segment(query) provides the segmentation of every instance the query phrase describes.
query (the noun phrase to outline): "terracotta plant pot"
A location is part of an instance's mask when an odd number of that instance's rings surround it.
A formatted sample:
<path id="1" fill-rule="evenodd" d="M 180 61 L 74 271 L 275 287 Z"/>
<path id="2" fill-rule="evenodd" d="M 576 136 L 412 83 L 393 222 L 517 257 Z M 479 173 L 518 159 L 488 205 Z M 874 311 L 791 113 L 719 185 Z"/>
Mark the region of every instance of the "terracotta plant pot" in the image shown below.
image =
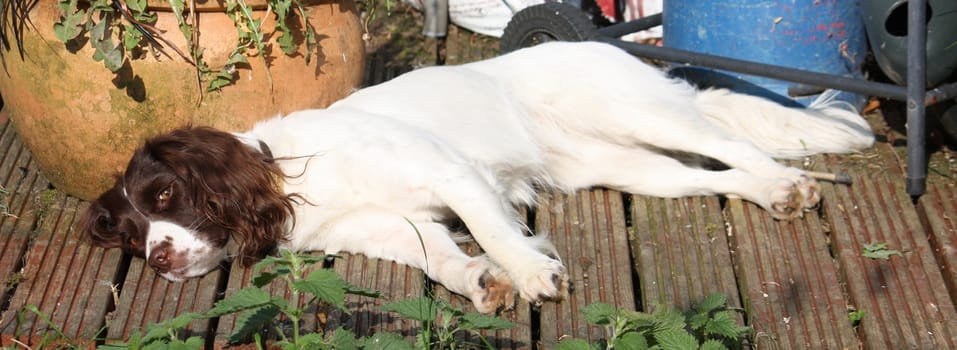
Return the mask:
<path id="1" fill-rule="evenodd" d="M 207 87 L 198 83 L 196 69 L 167 48 L 170 56 L 146 54 L 136 59 L 115 74 L 93 59 L 93 49 L 87 44 L 78 50 L 57 40 L 52 28 L 58 17 L 55 1 L 39 1 L 29 13 L 30 20 L 37 28 L 25 32 L 22 40 L 24 59 L 14 50 L 4 54 L 6 71 L 0 74 L 0 91 L 14 125 L 43 173 L 58 189 L 83 199 L 92 199 L 112 184 L 114 174 L 122 172 L 133 150 L 148 136 L 188 124 L 209 125 L 228 130 L 242 130 L 251 127 L 256 121 L 302 109 L 324 107 L 347 95 L 361 83 L 364 58 L 361 23 L 352 0 L 327 0 L 313 2 L 309 9 L 310 20 L 317 32 L 319 48 L 307 65 L 301 45 L 299 55 L 285 56 L 277 46 L 268 55 L 268 70 L 272 78 L 272 94 L 263 61 L 258 57 L 249 57 L 249 67 L 240 68 L 237 83 L 212 93 L 200 93 Z M 200 43 L 205 61 L 214 69 L 221 67 L 234 47 L 237 34 L 233 23 L 224 13 L 203 8 L 199 13 Z M 172 13 L 157 10 L 159 18 L 155 26 L 165 31 L 164 36 L 183 49 L 187 46 Z M 263 12 L 256 12 L 256 18 L 264 18 Z M 269 20 L 263 28 L 273 28 Z"/>

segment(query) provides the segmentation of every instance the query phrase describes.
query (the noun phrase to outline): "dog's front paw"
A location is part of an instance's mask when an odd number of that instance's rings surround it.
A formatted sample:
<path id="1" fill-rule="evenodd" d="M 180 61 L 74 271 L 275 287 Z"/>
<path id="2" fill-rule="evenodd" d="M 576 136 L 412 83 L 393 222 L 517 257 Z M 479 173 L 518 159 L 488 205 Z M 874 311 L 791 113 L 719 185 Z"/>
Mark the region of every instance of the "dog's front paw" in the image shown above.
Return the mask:
<path id="1" fill-rule="evenodd" d="M 514 307 L 514 293 L 511 279 L 507 275 L 504 271 L 498 268 L 492 268 L 481 275 L 478 280 L 478 289 L 471 295 L 471 299 L 476 309 L 481 313 L 493 313 L 500 310 L 508 310 Z"/>
<path id="2" fill-rule="evenodd" d="M 544 300 L 557 301 L 567 298 L 569 287 L 569 279 L 565 268 L 560 261 L 542 256 L 542 259 L 522 269 L 514 278 L 516 284 L 519 289 L 521 297 L 535 304 L 539 304 Z"/>

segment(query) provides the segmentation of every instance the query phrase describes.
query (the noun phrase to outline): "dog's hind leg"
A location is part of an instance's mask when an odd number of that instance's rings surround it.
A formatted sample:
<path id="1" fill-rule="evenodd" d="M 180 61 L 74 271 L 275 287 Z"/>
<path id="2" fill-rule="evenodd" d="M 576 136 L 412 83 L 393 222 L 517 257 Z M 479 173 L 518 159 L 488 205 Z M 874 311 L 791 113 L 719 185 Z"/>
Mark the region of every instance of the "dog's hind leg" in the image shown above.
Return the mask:
<path id="1" fill-rule="evenodd" d="M 567 190 L 600 185 L 635 194 L 669 198 L 708 195 L 726 195 L 739 197 L 753 202 L 768 210 L 776 219 L 791 219 L 799 216 L 810 206 L 791 180 L 778 177 L 763 177 L 735 168 L 716 171 L 697 168 L 687 165 L 676 159 L 659 153 L 638 147 L 630 149 L 606 143 L 579 144 L 577 158 L 565 158 L 551 163 L 550 173 L 557 185 Z"/>

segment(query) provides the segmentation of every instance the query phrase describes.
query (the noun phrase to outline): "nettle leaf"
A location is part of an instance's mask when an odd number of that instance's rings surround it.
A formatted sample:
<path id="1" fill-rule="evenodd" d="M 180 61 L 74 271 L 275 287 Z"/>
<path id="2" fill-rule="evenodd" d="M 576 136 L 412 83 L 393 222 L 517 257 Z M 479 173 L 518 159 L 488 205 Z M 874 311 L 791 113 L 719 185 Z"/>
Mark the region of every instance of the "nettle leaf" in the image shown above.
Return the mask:
<path id="1" fill-rule="evenodd" d="M 667 308 L 669 309 L 661 309 L 654 314 L 656 320 L 654 329 L 656 333 L 664 331 L 668 331 L 677 330 L 684 331 L 685 324 L 685 317 L 673 309 Z"/>
<path id="2" fill-rule="evenodd" d="M 661 349 L 666 350 L 680 350 L 697 349 L 699 345 L 695 337 L 684 330 L 677 329 L 671 329 L 654 333 L 654 337 Z"/>
<path id="3" fill-rule="evenodd" d="M 709 295 L 695 306 L 695 310 L 701 313 L 709 313 L 713 311 L 717 310 L 726 306 L 727 298 L 726 294 L 720 293 L 716 293 Z"/>
<path id="4" fill-rule="evenodd" d="M 336 339 L 330 338 L 329 343 L 324 339 L 322 333 L 309 333 L 304 335 L 300 335 L 295 344 L 291 344 L 291 349 L 325 349 L 348 350 L 357 350 L 358 348 L 355 343 L 355 339 Z"/>
<path id="5" fill-rule="evenodd" d="M 582 308 L 586 322 L 598 325 L 607 325 L 613 323 L 617 315 L 615 308 L 611 305 L 606 303 L 592 303 Z"/>
<path id="6" fill-rule="evenodd" d="M 262 272 L 257 275 L 251 280 L 252 284 L 256 287 L 261 288 L 267 285 L 274 280 L 281 276 L 274 272 Z M 217 79 L 214 79 L 210 84 L 210 88 L 207 90 L 211 91 L 214 90 L 213 83 L 221 76 L 217 74 Z M 227 80 L 223 85 L 215 87 L 216 88 L 227 85 L 231 82 Z M 229 76 L 231 79 L 232 75 Z"/>
<path id="7" fill-rule="evenodd" d="M 264 325 L 274 320 L 281 310 L 274 305 L 267 305 L 248 310 L 239 315 L 236 320 L 236 326 L 232 333 L 228 336 L 228 341 L 233 343 L 242 341 L 249 335 L 259 329 Z"/>
<path id="8" fill-rule="evenodd" d="M 168 343 L 164 348 L 170 350 L 191 350 L 203 348 L 205 341 L 202 337 L 196 336 L 187 339 L 186 341 L 174 340 Z"/>
<path id="9" fill-rule="evenodd" d="M 706 335 L 713 334 L 719 335 L 730 339 L 737 340 L 742 336 L 742 328 L 737 326 L 737 324 L 733 314 L 729 311 L 722 311 L 714 314 L 711 320 L 708 321 L 704 329 Z"/>
<path id="10" fill-rule="evenodd" d="M 348 285 L 340 276 L 333 271 L 328 269 L 317 269 L 311 273 L 302 280 L 296 281 L 292 284 L 291 288 L 296 291 L 308 293 L 314 296 L 320 300 L 335 306 L 344 312 L 348 313 L 345 303 L 345 296 Z"/>
<path id="11" fill-rule="evenodd" d="M 568 339 L 570 340 L 561 341 L 557 346 L 556 350 L 599 350 L 602 348 L 598 346 L 590 344 L 586 341 L 582 339 Z"/>
<path id="12" fill-rule="evenodd" d="M 360 343 L 356 336 L 353 332 L 340 327 L 333 331 L 326 341 L 323 339 L 321 333 L 312 333 L 308 335 L 317 335 L 317 337 L 310 339 L 305 336 L 301 336 L 299 343 L 304 348 L 310 349 L 325 344 L 329 347 L 338 350 L 348 350 L 359 349 Z"/>
<path id="13" fill-rule="evenodd" d="M 274 304 L 275 300 L 269 293 L 261 289 L 254 287 L 248 287 L 238 291 L 234 294 L 223 299 L 215 303 L 214 307 L 205 313 L 210 317 L 214 317 L 237 312 L 249 309 L 262 307 L 266 305 Z"/>
<path id="14" fill-rule="evenodd" d="M 404 300 L 381 306 L 381 309 L 385 311 L 394 312 L 398 314 L 402 317 L 422 322 L 433 322 L 436 317 L 436 310 L 434 301 L 432 299 L 425 297 L 420 297 L 412 299 Z"/>
<path id="15" fill-rule="evenodd" d="M 619 350 L 644 350 L 649 349 L 649 345 L 646 338 L 644 334 L 639 333 L 635 332 L 629 332 L 622 335 L 615 343 L 614 349 Z"/>
<path id="16" fill-rule="evenodd" d="M 460 327 L 465 329 L 474 330 L 484 329 L 491 330 L 510 329 L 514 327 L 514 323 L 499 317 L 490 316 L 477 313 L 465 313 L 460 320 Z"/>
<path id="17" fill-rule="evenodd" d="M 691 328 L 695 330 L 699 330 L 707 324 L 710 319 L 709 315 L 706 313 L 696 313 L 687 317 L 687 321 Z"/>
<path id="18" fill-rule="evenodd" d="M 703 342 L 700 347 L 699 350 L 726 350 L 728 349 L 724 344 L 717 340 L 713 339 L 708 339 Z"/>

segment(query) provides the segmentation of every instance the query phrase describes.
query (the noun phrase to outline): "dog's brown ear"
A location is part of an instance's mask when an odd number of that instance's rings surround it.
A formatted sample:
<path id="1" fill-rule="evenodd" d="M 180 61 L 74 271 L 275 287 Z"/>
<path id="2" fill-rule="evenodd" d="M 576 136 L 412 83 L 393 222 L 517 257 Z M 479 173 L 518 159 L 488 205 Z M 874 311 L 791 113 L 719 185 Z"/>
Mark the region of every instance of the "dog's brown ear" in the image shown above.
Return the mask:
<path id="1" fill-rule="evenodd" d="M 114 248 L 121 247 L 123 241 L 123 237 L 116 229 L 116 221 L 106 209 L 101 205 L 99 201 L 93 201 L 88 207 L 81 216 L 76 228 L 90 243 L 96 246 L 104 248 Z"/>
<path id="2" fill-rule="evenodd" d="M 90 204 L 81 216 L 76 227 L 87 240 L 93 245 L 105 248 L 122 248 L 126 253 L 141 257 L 145 256 L 145 219 L 133 209 L 118 187 L 114 186 Z"/>

